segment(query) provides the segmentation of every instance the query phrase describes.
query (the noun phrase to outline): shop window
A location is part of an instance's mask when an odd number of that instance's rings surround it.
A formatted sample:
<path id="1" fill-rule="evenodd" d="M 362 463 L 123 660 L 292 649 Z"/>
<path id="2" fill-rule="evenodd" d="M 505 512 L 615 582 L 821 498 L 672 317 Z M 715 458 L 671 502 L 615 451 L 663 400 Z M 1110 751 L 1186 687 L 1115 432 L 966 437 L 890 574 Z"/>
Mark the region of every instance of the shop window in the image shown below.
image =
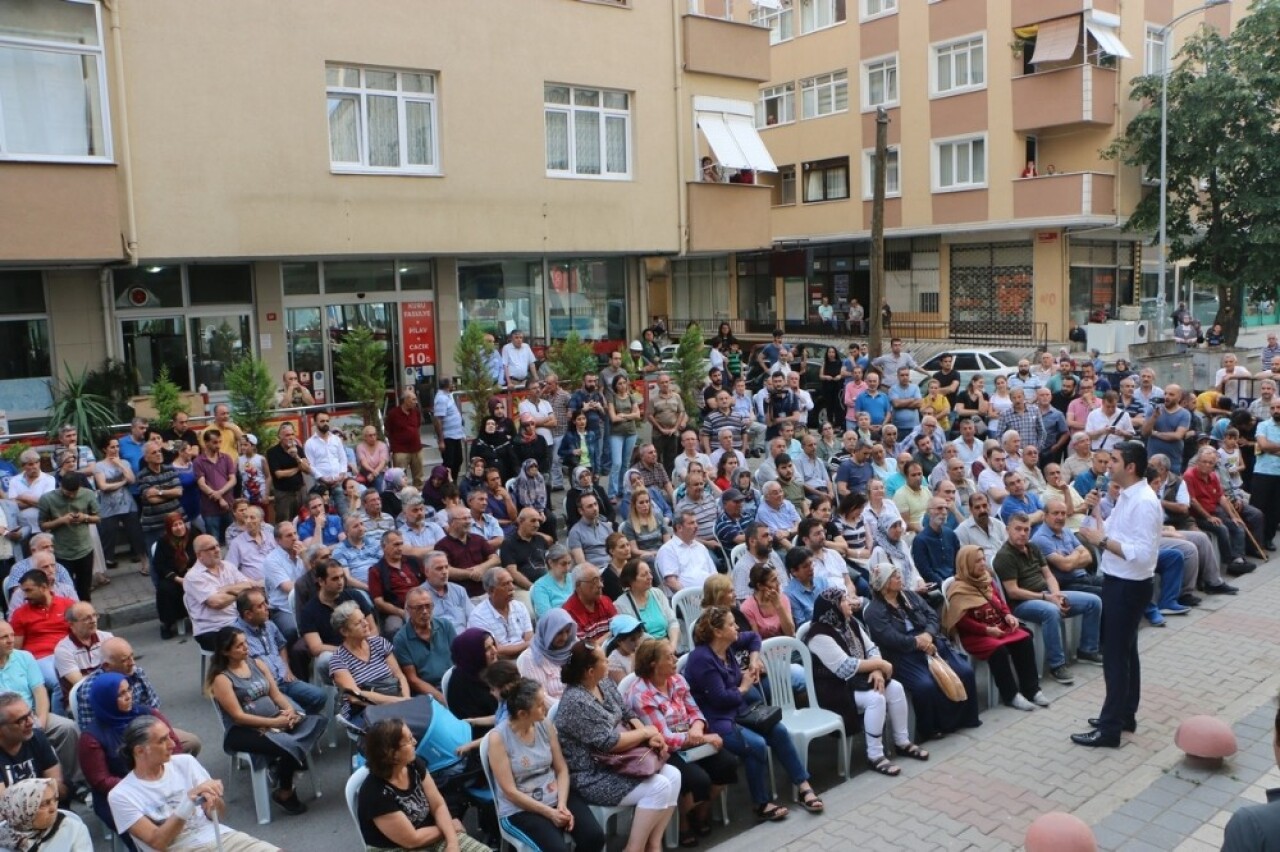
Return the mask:
<path id="1" fill-rule="evenodd" d="M 46 314 L 43 275 L 35 271 L 0 272 L 0 291 L 6 295 L 0 307 L 0 407 L 11 421 L 18 418 L 41 416 L 51 403 L 49 385 L 52 375 L 50 359 L 49 323 Z"/>
<path id="2" fill-rule="evenodd" d="M 540 286 L 541 261 L 495 260 L 462 261 L 458 263 L 459 321 L 464 329 L 470 322 L 477 322 L 504 335 L 516 328 L 528 330 L 531 337 L 545 337 L 543 296 Z"/>
<path id="3" fill-rule="evenodd" d="M 326 262 L 323 267 L 324 293 L 359 293 L 395 291 L 395 269 L 394 262 L 390 260 L 376 260 L 374 261 L 356 261 Z"/>
<path id="4" fill-rule="evenodd" d="M 549 261 L 547 265 L 549 279 L 545 288 L 549 319 L 549 336 L 553 339 L 563 339 L 571 329 L 576 330 L 581 338 L 588 340 L 623 339 L 626 333 L 625 290 L 625 267 L 622 258 L 604 259 L 562 259 Z"/>
<path id="5" fill-rule="evenodd" d="M 998 244 L 957 245 L 951 246 L 951 322 L 953 333 L 1030 333 L 1033 316 L 1032 287 L 1033 283 L 1032 248 L 1031 243 L 1002 243 Z"/>
<path id="6" fill-rule="evenodd" d="M 194 265 L 187 267 L 188 288 L 191 305 L 235 304 L 253 303 L 252 268 L 247 264 Z"/>
<path id="7" fill-rule="evenodd" d="M 429 291 L 434 289 L 433 280 L 433 268 L 431 262 L 400 262 L 397 271 L 399 279 L 399 289 L 403 291 Z"/>
<path id="8" fill-rule="evenodd" d="M 320 289 L 319 264 L 314 262 L 281 263 L 283 287 L 283 292 L 285 296 L 298 295 L 319 295 Z"/>
<path id="9" fill-rule="evenodd" d="M 672 315 L 677 318 L 690 319 L 728 318 L 730 314 L 729 294 L 729 274 L 727 258 L 696 259 L 672 262 Z"/>
<path id="10" fill-rule="evenodd" d="M 226 390 L 224 373 L 241 355 L 252 352 L 250 321 L 248 314 L 223 315 L 192 318 L 189 323 L 196 386 L 204 385 L 211 390 Z"/>

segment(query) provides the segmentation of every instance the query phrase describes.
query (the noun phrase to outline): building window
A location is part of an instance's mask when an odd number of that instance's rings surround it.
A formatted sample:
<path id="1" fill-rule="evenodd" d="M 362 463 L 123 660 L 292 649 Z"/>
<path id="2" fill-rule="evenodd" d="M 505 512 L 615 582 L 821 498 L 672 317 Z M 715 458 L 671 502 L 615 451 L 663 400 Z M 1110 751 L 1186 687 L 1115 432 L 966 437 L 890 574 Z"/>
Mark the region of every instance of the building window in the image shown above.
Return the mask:
<path id="1" fill-rule="evenodd" d="M 1148 25 L 1146 29 L 1144 52 L 1144 74 L 1149 75 L 1158 75 L 1163 73 L 1165 67 L 1167 43 L 1167 34 L 1162 32 L 1162 26 Z"/>
<path id="2" fill-rule="evenodd" d="M 672 300 L 671 307 L 673 317 L 684 319 L 717 320 L 730 318 L 728 257 L 715 258 L 672 261 L 671 267 L 672 282 L 671 293 Z"/>
<path id="3" fill-rule="evenodd" d="M 99 3 L 79 0 L 48 4 L 37 0 L 10 0 L 0 18 L 0 159 L 88 162 L 108 162 L 111 158 L 109 116 Z"/>
<path id="4" fill-rule="evenodd" d="M 860 0 L 862 9 L 861 16 L 863 20 L 891 14 L 897 12 L 898 8 L 898 4 L 897 0 Z"/>
<path id="5" fill-rule="evenodd" d="M 900 174 L 900 151 L 898 147 L 894 146 L 887 149 L 886 164 L 886 178 L 885 189 L 886 197 L 900 197 L 901 193 Z M 874 184 L 875 154 L 874 150 L 865 150 L 864 154 L 863 167 L 863 200 L 871 200 L 874 195 Z"/>
<path id="6" fill-rule="evenodd" d="M 772 200 L 773 206 L 784 206 L 796 204 L 796 171 L 794 165 L 780 166 L 776 176 L 776 182 L 773 187 Z"/>
<path id="7" fill-rule="evenodd" d="M 795 83 L 790 82 L 776 86 L 762 89 L 757 106 L 756 124 L 758 128 L 762 128 L 774 125 L 792 123 L 795 119 Z"/>
<path id="8" fill-rule="evenodd" d="M 564 339 L 570 330 L 576 330 L 582 340 L 623 340 L 626 334 L 625 289 L 625 261 L 621 258 L 594 259 L 566 258 L 549 260 L 546 266 L 548 278 L 544 288 L 539 267 L 538 286 L 546 295 L 550 335 L 554 339 Z"/>
<path id="9" fill-rule="evenodd" d="M 867 62 L 862 64 L 864 102 L 863 107 L 869 109 L 883 106 L 887 107 L 897 105 L 899 99 L 898 88 L 898 60 L 896 55 Z"/>
<path id="10" fill-rule="evenodd" d="M 986 167 L 985 136 L 965 139 L 934 143 L 934 147 L 936 154 L 935 189 L 939 190 L 980 188 L 986 186 Z"/>
<path id="11" fill-rule="evenodd" d="M 809 203 L 845 199 L 849 198 L 849 170 L 847 157 L 827 159 L 804 164 L 804 202 Z"/>
<path id="12" fill-rule="evenodd" d="M 844 22 L 846 17 L 846 5 L 845 0 L 800 0 L 800 34 L 805 34 Z"/>
<path id="13" fill-rule="evenodd" d="M 439 174 L 436 78 L 433 73 L 330 65 L 326 67 L 326 86 L 330 144 L 331 170 L 339 172 L 414 174 Z"/>
<path id="14" fill-rule="evenodd" d="M 985 87 L 985 36 L 978 37 L 933 46 L 933 93 L 939 95 L 956 93 L 978 89 Z"/>
<path id="15" fill-rule="evenodd" d="M 800 84 L 802 101 L 802 119 L 810 119 L 846 111 L 848 106 L 848 88 L 847 71 L 842 70 L 802 80 Z"/>
<path id="16" fill-rule="evenodd" d="M 50 384 L 52 377 L 50 357 L 49 323 L 46 311 L 44 276 L 38 271 L 0 271 L 0 290 L 6 294 L 0 306 L 0 389 L 0 406 L 13 429 L 13 421 L 25 418 L 40 418 L 41 422 L 32 428 L 43 429 L 46 410 L 51 404 Z"/>
<path id="17" fill-rule="evenodd" d="M 525 330 L 531 338 L 545 338 L 545 315 L 543 293 L 541 289 L 542 261 L 488 259 L 471 261 L 460 261 L 458 265 L 459 319 L 463 329 L 471 322 L 477 322 L 504 335 L 517 328 Z"/>
<path id="18" fill-rule="evenodd" d="M 770 31 L 770 43 L 775 44 L 794 38 L 793 21 L 793 0 L 781 0 L 779 8 L 772 8 L 762 5 L 753 6 L 751 13 L 751 21 L 758 26 L 767 27 Z"/>
<path id="19" fill-rule="evenodd" d="M 630 179 L 630 95 L 625 92 L 547 83 L 544 87 L 544 107 L 546 142 L 546 170 L 548 176 L 608 179 Z"/>
<path id="20" fill-rule="evenodd" d="M 777 321 L 777 302 L 774 277 L 772 267 L 772 253 L 766 252 L 754 254 L 738 254 L 737 259 L 737 315 L 746 322 L 748 331 L 760 332 L 773 330 Z"/>

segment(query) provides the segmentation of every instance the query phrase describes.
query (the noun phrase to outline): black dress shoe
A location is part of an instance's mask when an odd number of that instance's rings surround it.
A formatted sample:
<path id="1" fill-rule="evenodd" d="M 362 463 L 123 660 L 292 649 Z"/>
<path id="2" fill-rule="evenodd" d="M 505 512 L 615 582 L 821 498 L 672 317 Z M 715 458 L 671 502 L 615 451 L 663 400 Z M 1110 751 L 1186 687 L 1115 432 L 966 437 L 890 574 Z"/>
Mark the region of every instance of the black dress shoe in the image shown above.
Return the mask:
<path id="1" fill-rule="evenodd" d="M 1136 732 L 1136 721 L 1122 724 L 1122 730 L 1129 733 L 1133 733 Z M 1089 725 L 1095 729 L 1099 727 L 1100 719 L 1096 717 L 1088 719 Z"/>
<path id="2" fill-rule="evenodd" d="M 1199 596 L 1189 593 L 1181 595 L 1178 599 L 1178 603 L 1184 606 L 1192 607 L 1196 607 L 1201 604 L 1202 600 Z"/>
<path id="3" fill-rule="evenodd" d="M 1105 735 L 1101 732 L 1097 730 L 1093 730 L 1087 733 L 1072 734 L 1070 738 L 1074 744 L 1088 747 L 1111 748 L 1116 748 L 1120 746 L 1120 740 L 1118 736 L 1113 738 Z"/>
<path id="4" fill-rule="evenodd" d="M 1229 564 L 1225 570 L 1231 576 L 1242 576 L 1250 573 L 1256 570 L 1257 565 L 1244 560 L 1239 560 Z"/>
<path id="5" fill-rule="evenodd" d="M 1211 586 L 1207 586 L 1205 590 L 1206 594 L 1211 595 L 1234 595 L 1238 593 L 1238 588 L 1223 582 L 1217 585 Z"/>

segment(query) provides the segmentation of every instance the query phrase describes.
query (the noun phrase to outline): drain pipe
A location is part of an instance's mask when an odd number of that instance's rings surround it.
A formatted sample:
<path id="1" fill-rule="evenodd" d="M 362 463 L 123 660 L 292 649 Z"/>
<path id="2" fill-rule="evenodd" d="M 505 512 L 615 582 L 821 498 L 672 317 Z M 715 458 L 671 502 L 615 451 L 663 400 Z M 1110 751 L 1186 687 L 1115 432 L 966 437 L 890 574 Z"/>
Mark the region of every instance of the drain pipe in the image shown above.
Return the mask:
<path id="1" fill-rule="evenodd" d="M 677 220 L 678 237 L 677 256 L 686 254 L 688 231 L 688 208 L 685 159 L 687 153 L 683 148 L 680 130 L 685 116 L 683 101 L 684 85 L 684 72 L 682 60 L 682 19 L 679 3 L 672 3 L 673 42 L 674 103 L 676 162 Z M 693 0 L 691 0 L 690 11 L 694 11 Z M 696 129 L 691 128 L 691 132 L 696 133 Z"/>
<path id="2" fill-rule="evenodd" d="M 114 83 L 115 108 L 113 126 L 116 130 L 116 160 L 121 183 L 120 202 L 123 209 L 124 229 L 122 236 L 125 263 L 112 265 L 133 268 L 138 265 L 139 251 L 136 211 L 134 196 L 130 135 L 119 7 L 121 0 L 103 0 L 103 5 L 108 11 L 111 36 L 111 72 Z M 104 330 L 104 340 L 107 359 L 117 358 L 116 340 L 112 324 L 113 308 L 111 266 L 104 266 L 99 271 L 99 284 Z"/>

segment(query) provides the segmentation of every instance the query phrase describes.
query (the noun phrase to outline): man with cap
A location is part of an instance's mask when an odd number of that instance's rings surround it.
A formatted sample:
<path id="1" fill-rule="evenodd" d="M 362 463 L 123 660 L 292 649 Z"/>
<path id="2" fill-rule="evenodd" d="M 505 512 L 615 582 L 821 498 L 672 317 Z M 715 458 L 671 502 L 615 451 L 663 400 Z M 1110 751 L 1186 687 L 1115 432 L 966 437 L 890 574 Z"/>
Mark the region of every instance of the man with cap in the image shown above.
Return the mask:
<path id="1" fill-rule="evenodd" d="M 742 511 L 746 496 L 737 488 L 729 488 L 721 496 L 722 509 L 715 523 L 715 536 L 726 553 L 732 552 L 735 546 L 746 542 L 746 533 L 747 523 Z"/>
<path id="2" fill-rule="evenodd" d="M 71 574 L 80 600 L 89 601 L 91 596 L 93 568 L 93 548 L 90 526 L 99 522 L 99 509 L 95 492 L 87 488 L 83 474 L 70 470 L 59 477 L 58 488 L 41 496 L 38 503 L 40 530 L 53 536 L 55 558 Z"/>

